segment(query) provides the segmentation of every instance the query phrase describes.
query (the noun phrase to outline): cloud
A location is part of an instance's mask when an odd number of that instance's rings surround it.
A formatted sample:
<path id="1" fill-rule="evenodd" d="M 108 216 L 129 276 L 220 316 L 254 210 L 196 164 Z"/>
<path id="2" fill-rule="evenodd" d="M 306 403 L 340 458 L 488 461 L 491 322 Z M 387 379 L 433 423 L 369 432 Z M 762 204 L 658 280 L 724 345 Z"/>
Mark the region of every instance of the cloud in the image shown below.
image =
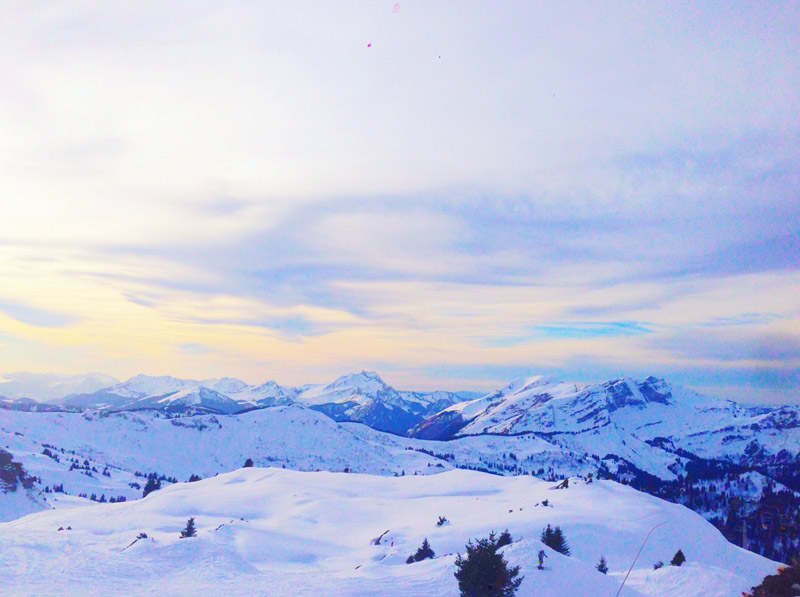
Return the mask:
<path id="1" fill-rule="evenodd" d="M 201 377 L 207 373 L 275 377 L 272 366 L 302 382 L 304 366 L 320 373 L 390 362 L 405 379 L 429 388 L 433 370 L 449 372 L 448 384 L 476 363 L 484 363 L 480 384 L 540 365 L 579 379 L 658 367 L 703 382 L 698 364 L 708 368 L 781 370 L 796 363 L 800 190 L 800 61 L 790 24 L 800 17 L 796 3 L 772 3 L 769 7 L 612 5 L 575 7 L 512 2 L 500 9 L 477 3 L 426 3 L 395 14 L 376 3 L 273 5 L 240 1 L 222 5 L 203 2 L 117 6 L 81 3 L 35 11 L 22 4 L 4 11 L 0 51 L 18 58 L 0 73 L 9 91 L 0 98 L 0 177 L 4 182 L 0 228 L 0 271 L 8 305 L 4 331 L 26 339 L 30 362 L 45 367 L 54 354 L 72 363 L 64 346 L 82 347 L 82 358 L 108 363 L 121 378 L 133 367 Z"/>
<path id="2" fill-rule="evenodd" d="M 38 327 L 57 328 L 69 325 L 77 320 L 77 318 L 67 314 L 51 311 L 30 306 L 6 302 L 0 302 L 0 312 L 20 322 Z"/>
<path id="3" fill-rule="evenodd" d="M 179 353 L 190 355 L 207 355 L 215 352 L 215 348 L 201 343 L 186 342 L 175 345 Z"/>
<path id="4" fill-rule="evenodd" d="M 660 348 L 670 350 L 686 359 L 710 360 L 718 362 L 740 362 L 748 366 L 758 362 L 765 371 L 770 367 L 782 367 L 789 363 L 793 363 L 800 367 L 800 335 L 794 333 L 765 331 L 761 329 L 737 329 L 732 331 L 728 329 L 703 327 L 695 329 L 686 329 L 655 340 Z"/>

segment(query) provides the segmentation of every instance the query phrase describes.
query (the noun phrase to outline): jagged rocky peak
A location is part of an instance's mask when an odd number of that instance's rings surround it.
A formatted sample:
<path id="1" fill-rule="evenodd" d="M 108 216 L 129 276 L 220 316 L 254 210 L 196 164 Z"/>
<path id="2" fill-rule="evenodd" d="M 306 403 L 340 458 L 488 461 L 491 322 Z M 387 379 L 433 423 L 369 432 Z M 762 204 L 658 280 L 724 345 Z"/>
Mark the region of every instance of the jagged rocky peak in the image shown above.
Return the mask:
<path id="1" fill-rule="evenodd" d="M 659 402 L 665 404 L 669 404 L 672 399 L 672 386 L 662 378 L 657 378 L 653 376 L 649 376 L 641 383 L 637 386 L 640 392 L 648 402 Z"/>
<path id="2" fill-rule="evenodd" d="M 630 378 L 621 378 L 601 384 L 606 393 L 607 404 L 610 411 L 630 406 L 642 408 L 646 407 L 648 403 L 670 404 L 672 399 L 671 386 L 664 380 L 650 376 L 643 382 L 638 382 Z"/>

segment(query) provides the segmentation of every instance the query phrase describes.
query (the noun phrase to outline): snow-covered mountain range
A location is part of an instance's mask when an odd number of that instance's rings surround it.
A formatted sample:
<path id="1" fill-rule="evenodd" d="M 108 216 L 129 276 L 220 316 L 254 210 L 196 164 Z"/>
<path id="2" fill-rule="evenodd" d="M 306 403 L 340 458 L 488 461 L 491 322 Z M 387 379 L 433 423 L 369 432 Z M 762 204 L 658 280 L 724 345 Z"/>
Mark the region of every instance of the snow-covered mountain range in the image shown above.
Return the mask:
<path id="1" fill-rule="evenodd" d="M 414 437 L 439 440 L 485 433 L 507 435 L 530 433 L 570 449 L 600 456 L 613 453 L 661 477 L 649 464 L 676 469 L 663 459 L 664 454 L 680 455 L 683 451 L 708 459 L 725 459 L 742 464 L 797 458 L 800 453 L 800 405 L 777 407 L 748 407 L 731 401 L 703 396 L 690 389 L 672 385 L 662 379 L 650 377 L 642 381 L 624 378 L 581 388 L 575 385 L 539 376 L 515 380 L 499 390 L 481 398 L 456 404 L 427 419 L 409 432 Z"/>
<path id="2" fill-rule="evenodd" d="M 359 421 L 377 429 L 403 434 L 429 416 L 474 395 L 468 392 L 456 393 L 443 391 L 425 392 L 399 391 L 386 384 L 377 373 L 362 371 L 341 376 L 329 384 L 310 384 L 297 387 L 283 386 L 272 380 L 260 385 L 251 385 L 234 378 L 196 380 L 162 376 L 138 375 L 125 381 L 93 389 L 89 392 L 68 392 L 57 398 L 52 398 L 52 388 L 48 394 L 51 405 L 44 407 L 29 400 L 36 397 L 44 382 L 26 373 L 28 386 L 24 388 L 18 382 L 12 399 L 22 394 L 29 398 L 25 401 L 0 399 L 0 405 L 19 410 L 52 410 L 58 407 L 75 410 L 126 411 L 152 409 L 177 414 L 231 414 L 259 408 L 296 403 L 303 404 L 326 414 L 337 421 Z"/>
<path id="3" fill-rule="evenodd" d="M 323 413 L 337 422 L 356 421 L 378 430 L 429 440 L 447 440 L 458 437 L 488 434 L 506 436 L 529 434 L 569 451 L 600 459 L 610 457 L 621 459 L 643 471 L 666 480 L 682 473 L 688 458 L 720 459 L 751 466 L 792 462 L 800 457 L 800 405 L 748 407 L 728 400 L 711 398 L 652 376 L 642 381 L 624 378 L 582 387 L 540 376 L 520 378 L 485 396 L 464 401 L 464 393 L 399 391 L 385 383 L 377 373 L 364 371 L 344 375 L 329 383 L 288 387 L 273 381 L 254 386 L 233 378 L 198 380 L 140 375 L 88 393 L 67 395 L 53 401 L 40 404 L 27 398 L 1 401 L 0 407 L 24 411 L 63 409 L 106 412 L 155 411 L 173 415 L 231 415 L 267 407 L 296 404 Z M 25 377 L 6 375 L 4 379 L 17 379 L 14 392 L 30 394 L 45 385 L 48 378 Z M 99 384 L 103 377 L 93 374 L 92 381 Z M 29 390 L 19 385 L 27 380 Z"/>
<path id="4" fill-rule="evenodd" d="M 232 378 L 199 381 L 141 375 L 86 394 L 71 394 L 48 404 L 9 398 L 0 412 L 0 522 L 41 510 L 141 498 L 147 477 L 159 478 L 164 485 L 232 472 L 250 458 L 257 467 L 283 467 L 296 470 L 346 472 L 385 476 L 425 476 L 457 469 L 470 469 L 502 475 L 529 475 L 552 480 L 575 475 L 613 478 L 695 509 L 733 539 L 741 534 L 742 516 L 755 516 L 748 546 L 784 559 L 800 547 L 800 538 L 783 537 L 781 529 L 800 526 L 800 410 L 797 406 L 751 407 L 709 397 L 652 377 L 641 381 L 625 378 L 582 387 L 539 376 L 515 380 L 494 392 L 478 398 L 446 392 L 419 393 L 395 390 L 373 372 L 348 374 L 326 384 L 286 387 L 273 382 L 253 386 Z M 780 524 L 780 528 L 764 523 L 762 507 Z M 736 511 L 732 498 L 752 505 Z"/>

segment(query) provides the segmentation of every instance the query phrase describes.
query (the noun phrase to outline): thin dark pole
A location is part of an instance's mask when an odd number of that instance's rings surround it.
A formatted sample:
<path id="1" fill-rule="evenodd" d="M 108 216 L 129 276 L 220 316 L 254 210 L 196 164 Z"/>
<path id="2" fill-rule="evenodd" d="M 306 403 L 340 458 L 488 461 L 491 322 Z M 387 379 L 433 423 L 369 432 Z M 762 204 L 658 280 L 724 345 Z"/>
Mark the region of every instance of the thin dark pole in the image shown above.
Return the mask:
<path id="1" fill-rule="evenodd" d="M 667 520 L 653 527 L 649 530 L 642 543 L 622 583 L 615 596 L 618 597 L 628 578 L 637 560 L 651 533 L 657 528 L 665 524 L 666 524 Z"/>

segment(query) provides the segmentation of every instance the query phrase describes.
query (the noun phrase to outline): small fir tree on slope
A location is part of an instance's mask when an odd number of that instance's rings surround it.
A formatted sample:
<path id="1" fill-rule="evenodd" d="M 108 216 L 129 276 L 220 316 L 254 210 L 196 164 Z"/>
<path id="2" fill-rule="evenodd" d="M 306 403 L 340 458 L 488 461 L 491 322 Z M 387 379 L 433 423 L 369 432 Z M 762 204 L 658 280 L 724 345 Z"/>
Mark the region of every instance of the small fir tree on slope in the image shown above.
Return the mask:
<path id="1" fill-rule="evenodd" d="M 430 545 L 426 537 L 421 546 L 415 553 L 407 558 L 406 563 L 408 564 L 421 561 L 425 559 L 431 558 L 431 559 L 435 557 L 435 553 L 430 546 Z"/>
<path id="2" fill-rule="evenodd" d="M 185 528 L 181 531 L 181 538 L 196 537 L 196 530 L 193 517 L 190 517 L 187 521 Z"/>
<path id="3" fill-rule="evenodd" d="M 678 567 L 682 565 L 686 560 L 682 550 L 679 549 L 673 557 L 670 563 L 672 566 L 676 566 Z"/>

